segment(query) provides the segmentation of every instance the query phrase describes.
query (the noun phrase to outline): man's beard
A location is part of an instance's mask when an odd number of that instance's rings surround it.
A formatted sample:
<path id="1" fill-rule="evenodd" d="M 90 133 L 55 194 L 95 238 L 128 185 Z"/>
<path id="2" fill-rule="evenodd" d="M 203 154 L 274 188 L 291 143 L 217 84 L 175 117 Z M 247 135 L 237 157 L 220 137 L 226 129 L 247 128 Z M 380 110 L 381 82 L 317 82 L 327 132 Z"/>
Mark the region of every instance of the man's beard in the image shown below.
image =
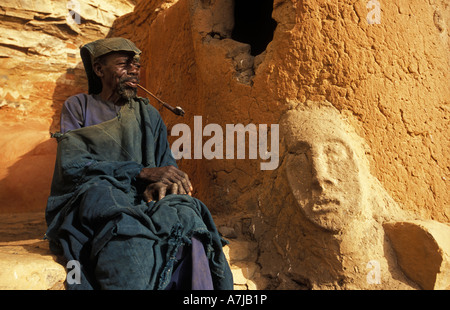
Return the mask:
<path id="1" fill-rule="evenodd" d="M 126 84 L 127 81 L 133 81 L 137 83 L 139 83 L 139 78 L 135 77 L 128 77 L 120 79 L 118 87 L 117 92 L 121 97 L 122 98 L 128 101 L 136 97 L 137 95 L 137 88 L 131 87 Z"/>

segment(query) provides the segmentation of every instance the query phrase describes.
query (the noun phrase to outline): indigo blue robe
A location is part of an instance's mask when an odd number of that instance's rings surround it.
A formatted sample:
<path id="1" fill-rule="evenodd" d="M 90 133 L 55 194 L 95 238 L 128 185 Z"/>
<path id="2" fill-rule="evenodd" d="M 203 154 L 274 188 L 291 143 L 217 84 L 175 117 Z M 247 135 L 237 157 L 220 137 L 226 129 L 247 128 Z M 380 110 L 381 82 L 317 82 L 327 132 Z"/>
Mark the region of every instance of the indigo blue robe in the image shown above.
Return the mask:
<path id="1" fill-rule="evenodd" d="M 137 98 L 126 105 L 122 107 L 117 117 L 99 124 L 81 128 L 57 135 L 58 143 L 57 155 L 51 189 L 46 210 L 46 219 L 48 226 L 46 236 L 49 240 L 52 251 L 59 254 L 63 254 L 66 259 L 79 261 L 81 268 L 81 284 L 69 284 L 68 289 L 95 289 L 100 287 L 96 277 L 105 275 L 118 278 L 118 283 L 133 288 L 138 281 L 134 275 L 120 270 L 132 262 L 120 262 L 122 253 L 117 250 L 108 253 L 107 259 L 102 258 L 102 271 L 96 269 L 100 253 L 107 250 L 109 242 L 134 240 L 140 245 L 133 257 L 143 265 L 150 277 L 144 280 L 144 289 L 165 289 L 170 281 L 176 259 L 176 255 L 181 246 L 190 245 L 193 238 L 200 240 L 206 251 L 213 283 L 215 289 L 233 289 L 232 273 L 221 248 L 227 243 L 218 233 L 210 213 L 205 205 L 198 199 L 185 195 L 169 195 L 157 202 L 146 203 L 142 196 L 143 187 L 134 179 L 143 167 L 158 167 L 176 164 L 170 152 L 165 125 L 156 109 L 149 105 L 147 99 Z M 106 264 L 113 262 L 109 269 Z"/>

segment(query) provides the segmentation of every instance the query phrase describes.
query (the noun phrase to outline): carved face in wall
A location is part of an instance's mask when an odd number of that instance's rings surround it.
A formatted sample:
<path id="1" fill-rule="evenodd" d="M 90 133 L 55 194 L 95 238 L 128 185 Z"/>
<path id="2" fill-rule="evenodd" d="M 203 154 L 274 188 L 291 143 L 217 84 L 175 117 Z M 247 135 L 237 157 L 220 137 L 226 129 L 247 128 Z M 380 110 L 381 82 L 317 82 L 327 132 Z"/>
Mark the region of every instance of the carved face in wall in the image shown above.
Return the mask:
<path id="1" fill-rule="evenodd" d="M 310 221 L 327 230 L 335 233 L 340 231 L 343 227 L 361 213 L 362 190 L 360 168 L 354 149 L 356 144 L 352 140 L 344 123 L 339 117 L 339 113 L 333 116 L 333 110 L 328 108 L 326 110 L 296 111 L 288 111 L 282 125 L 285 133 L 286 149 L 285 165 L 286 173 L 291 191 L 304 214 Z"/>

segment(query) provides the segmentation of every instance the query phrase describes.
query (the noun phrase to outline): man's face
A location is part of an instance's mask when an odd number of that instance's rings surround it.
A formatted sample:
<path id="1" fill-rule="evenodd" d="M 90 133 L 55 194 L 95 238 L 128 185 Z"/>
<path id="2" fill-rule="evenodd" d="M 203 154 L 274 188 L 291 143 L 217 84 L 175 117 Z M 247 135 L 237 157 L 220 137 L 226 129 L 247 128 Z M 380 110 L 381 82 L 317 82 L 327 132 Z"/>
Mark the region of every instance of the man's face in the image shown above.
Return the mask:
<path id="1" fill-rule="evenodd" d="M 289 136 L 291 137 L 288 147 L 288 153 L 286 159 L 286 172 L 291 190 L 299 205 L 308 219 L 321 227 L 335 233 L 339 231 L 350 221 L 356 218 L 361 211 L 361 198 L 362 193 L 359 166 L 352 148 L 352 141 L 337 121 L 311 118 L 311 114 L 303 118 L 298 115 L 291 115 L 291 121 L 301 125 L 297 128 L 290 128 Z"/>
<path id="2" fill-rule="evenodd" d="M 109 91 L 109 90 L 117 94 L 122 98 L 127 100 L 135 97 L 137 92 L 137 84 L 139 83 L 140 67 L 139 61 L 135 59 L 133 53 L 119 52 L 114 52 L 105 56 L 105 61 L 101 64 L 100 64 L 103 76 L 101 76 L 103 88 L 103 90 Z"/>

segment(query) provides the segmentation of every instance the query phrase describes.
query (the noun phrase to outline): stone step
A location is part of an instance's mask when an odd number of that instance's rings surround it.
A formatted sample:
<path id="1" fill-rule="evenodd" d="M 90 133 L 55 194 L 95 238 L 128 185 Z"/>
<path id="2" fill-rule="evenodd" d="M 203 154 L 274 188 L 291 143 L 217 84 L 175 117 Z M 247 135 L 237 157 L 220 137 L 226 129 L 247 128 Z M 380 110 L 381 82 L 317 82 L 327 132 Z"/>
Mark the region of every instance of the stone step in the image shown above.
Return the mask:
<path id="1" fill-rule="evenodd" d="M 66 276 L 66 272 L 64 266 L 57 262 L 57 257 L 51 254 L 48 246 L 48 242 L 44 240 L 35 239 L 33 240 L 27 240 L 12 242 L 4 242 L 0 243 L 0 290 L 60 290 L 65 289 L 64 283 Z"/>
<path id="2" fill-rule="evenodd" d="M 0 214 L 0 290 L 65 290 L 66 271 L 61 259 L 50 252 L 48 241 L 42 239 L 46 229 L 45 217 L 43 212 Z M 256 263 L 256 243 L 243 240 L 232 235 L 228 245 L 224 247 L 224 253 L 230 265 L 234 280 L 234 288 L 239 290 L 256 289 L 264 288 L 266 284 Z"/>
<path id="3" fill-rule="evenodd" d="M 0 214 L 0 290 L 58 290 L 65 289 L 64 283 L 66 278 L 66 271 L 63 265 L 58 261 L 58 257 L 52 254 L 49 249 L 48 242 L 42 238 L 45 232 L 46 226 L 43 212 Z"/>

